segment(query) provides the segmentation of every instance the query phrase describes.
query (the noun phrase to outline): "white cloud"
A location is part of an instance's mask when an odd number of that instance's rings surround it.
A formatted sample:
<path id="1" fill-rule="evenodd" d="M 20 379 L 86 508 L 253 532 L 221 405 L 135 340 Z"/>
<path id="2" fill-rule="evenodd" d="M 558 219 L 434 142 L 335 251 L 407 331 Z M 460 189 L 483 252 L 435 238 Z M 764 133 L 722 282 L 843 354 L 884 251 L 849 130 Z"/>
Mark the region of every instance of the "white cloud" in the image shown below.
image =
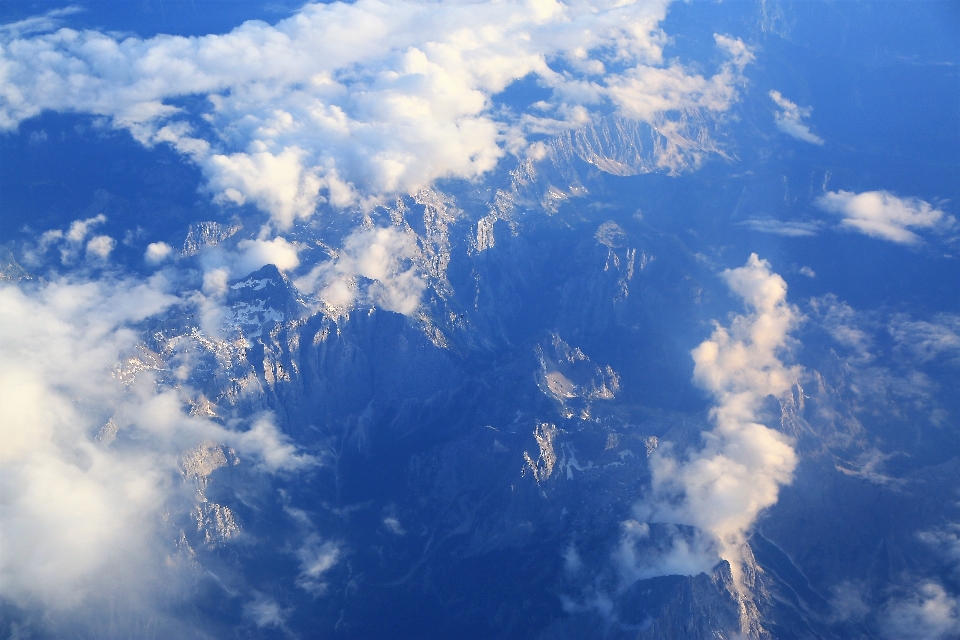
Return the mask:
<path id="1" fill-rule="evenodd" d="M 785 366 L 778 356 L 788 343 L 789 333 L 799 321 L 799 312 L 786 301 L 787 284 L 754 254 L 744 267 L 723 272 L 728 285 L 747 304 L 748 314 L 735 317 L 729 328 L 717 325 L 710 339 L 693 350 L 695 381 L 712 395 L 716 402 L 710 413 L 715 429 L 702 433 L 703 447 L 676 458 L 670 446 L 660 446 L 651 458 L 653 480 L 651 494 L 637 505 L 637 516 L 643 521 L 690 525 L 709 535 L 710 545 L 731 564 L 735 579 L 740 583 L 740 571 L 747 534 L 760 512 L 776 503 L 780 486 L 790 482 L 798 459 L 788 437 L 760 423 L 762 402 L 769 396 L 781 397 L 789 392 L 799 373 L 798 368 Z M 707 549 L 701 545 L 668 553 L 668 557 L 680 558 L 688 572 L 709 570 Z"/>
<path id="2" fill-rule="evenodd" d="M 66 231 L 59 229 L 48 230 L 41 235 L 36 247 L 28 250 L 25 256 L 25 261 L 29 264 L 39 264 L 48 250 L 52 247 L 59 247 L 61 263 L 67 265 L 73 263 L 85 248 L 87 256 L 96 259 L 103 260 L 107 258 L 115 246 L 115 241 L 107 235 L 93 236 L 84 247 L 84 241 L 90 234 L 93 228 L 106 222 L 107 218 L 102 213 L 91 218 L 85 219 L 79 219 L 72 222 Z"/>
<path id="3" fill-rule="evenodd" d="M 144 258 L 147 263 L 152 265 L 156 265 L 162 262 L 171 256 L 173 251 L 171 246 L 164 242 L 155 242 L 148 245 Z"/>
<path id="4" fill-rule="evenodd" d="M 272 474 L 299 470 L 317 465 L 317 460 L 311 456 L 298 453 L 297 447 L 276 427 L 271 414 L 261 414 L 255 418 L 250 429 L 226 433 L 221 436 L 222 441 L 235 447 L 238 452 L 253 456 L 260 461 L 258 467 Z"/>
<path id="5" fill-rule="evenodd" d="M 337 313 L 350 309 L 359 298 L 391 311 L 411 315 L 419 308 L 421 296 L 427 286 L 412 263 L 419 251 L 414 234 L 406 233 L 395 227 L 360 229 L 348 236 L 341 251 L 337 257 L 316 267 L 307 275 L 294 282 L 301 291 L 316 291 L 328 309 Z"/>
<path id="6" fill-rule="evenodd" d="M 233 277 L 241 277 L 258 269 L 267 264 L 273 264 L 281 271 L 289 271 L 299 266 L 300 262 L 298 255 L 299 247 L 281 237 L 276 237 L 270 240 L 258 239 L 240 241 L 237 246 L 238 257 L 231 268 Z"/>
<path id="7" fill-rule="evenodd" d="M 297 452 L 266 414 L 226 427 L 187 413 L 184 388 L 163 386 L 148 370 L 129 381 L 116 374 L 118 362 L 133 353 L 139 338 L 133 324 L 182 304 L 161 274 L 146 281 L 51 282 L 29 292 L 12 285 L 0 285 L 0 466 L 0 547 L 0 598 L 26 609 L 40 609 L 51 624 L 73 618 L 87 624 L 100 611 L 112 611 L 135 626 L 138 616 L 163 619 L 165 602 L 174 602 L 189 592 L 190 562 L 178 561 L 174 522 L 190 510 L 189 487 L 178 481 L 181 453 L 209 441 L 231 446 L 267 473 L 287 472 L 315 464 L 313 459 Z"/>
<path id="8" fill-rule="evenodd" d="M 106 260 L 116 245 L 116 241 L 111 237 L 104 235 L 99 235 L 91 238 L 86 245 L 86 254 L 100 260 Z"/>
<path id="9" fill-rule="evenodd" d="M 896 316 L 888 328 L 900 348 L 907 349 L 916 358 L 922 362 L 932 361 L 941 356 L 954 362 L 960 362 L 960 315 L 943 313 L 936 316 L 933 321 L 913 320 L 906 316 Z"/>
<path id="10" fill-rule="evenodd" d="M 814 201 L 821 210 L 843 216 L 842 225 L 869 236 L 903 244 L 914 245 L 921 242 L 921 238 L 911 230 L 929 230 L 941 232 L 954 228 L 956 224 L 956 219 L 924 201 L 916 198 L 900 198 L 886 191 L 875 191 L 856 193 L 841 190 L 836 192 L 828 192 Z"/>
<path id="11" fill-rule="evenodd" d="M 88 234 L 92 227 L 105 223 L 107 218 L 102 214 L 95 216 L 95 217 L 83 220 L 77 220 L 72 222 L 65 236 L 67 240 L 73 243 L 80 243 Z"/>
<path id="12" fill-rule="evenodd" d="M 103 115 L 145 144 L 168 143 L 199 165 L 215 198 L 221 202 L 252 203 L 271 214 L 281 228 L 311 215 L 320 202 L 338 207 L 371 203 L 390 193 L 413 193 L 442 177 L 471 179 L 490 171 L 508 153 L 524 154 L 533 132 L 577 127 L 608 111 L 653 122 L 667 134 L 674 129 L 662 113 L 696 109 L 724 111 L 735 101 L 743 67 L 754 55 L 740 40 L 717 34 L 716 43 L 727 59 L 713 76 L 696 75 L 662 55 L 667 36 L 659 27 L 670 0 L 636 2 L 529 0 L 492 3 L 360 0 L 354 3 L 307 4 L 295 15 L 274 25 L 249 21 L 227 34 L 185 38 L 162 35 L 148 39 L 66 29 L 35 36 L 11 27 L 0 36 L 0 128 L 9 129 L 47 109 Z M 494 97 L 515 81 L 530 76 L 552 93 L 533 117 L 496 106 Z M 208 97 L 200 113 L 172 103 L 187 94 Z M 197 118 L 203 118 L 206 138 L 198 133 Z"/>
<path id="13" fill-rule="evenodd" d="M 74 6 L 70 6 L 65 8 L 53 10 L 39 16 L 30 17 L 16 22 L 0 25 L 0 31 L 9 38 L 16 37 L 20 37 L 28 34 L 49 31 L 58 27 L 62 22 L 61 18 L 82 11 L 80 7 Z"/>
<path id="14" fill-rule="evenodd" d="M 200 261 L 204 271 L 202 290 L 206 295 L 221 296 L 227 292 L 229 280 L 240 278 L 253 272 L 268 264 L 273 264 L 281 271 L 289 271 L 297 268 L 300 264 L 299 253 L 300 247 L 282 237 L 276 237 L 269 240 L 261 238 L 240 240 L 234 249 L 226 249 L 220 245 L 206 247 L 201 253 Z"/>
<path id="15" fill-rule="evenodd" d="M 262 594 L 256 594 L 255 598 L 251 601 L 244 604 L 243 609 L 243 615 L 258 627 L 263 628 L 270 627 L 285 628 L 285 619 L 289 616 L 290 610 L 283 609 L 277 601 Z"/>
<path id="16" fill-rule="evenodd" d="M 811 237 L 816 235 L 819 229 L 820 225 L 815 223 L 794 221 L 783 221 L 770 218 L 762 218 L 758 219 L 751 219 L 738 223 L 759 232 L 779 235 L 791 237 Z"/>
<path id="17" fill-rule="evenodd" d="M 818 298 L 811 298 L 810 303 L 811 309 L 824 329 L 836 341 L 854 352 L 851 358 L 861 363 L 869 362 L 874 357 L 871 351 L 873 340 L 861 325 L 865 320 L 847 303 L 840 300 L 832 293 Z"/>
<path id="18" fill-rule="evenodd" d="M 632 520 L 621 522 L 621 536 L 619 544 L 613 554 L 613 560 L 619 571 L 622 586 L 628 586 L 637 581 L 665 575 L 694 575 L 708 571 L 718 562 L 718 552 L 713 541 L 699 532 L 695 532 L 688 539 L 675 530 L 663 541 L 651 541 L 650 525 Z"/>
<path id="19" fill-rule="evenodd" d="M 810 116 L 812 109 L 808 107 L 804 108 L 783 97 L 778 91 L 772 90 L 768 94 L 781 110 L 774 113 L 775 123 L 781 131 L 799 140 L 818 145 L 824 145 L 824 140 L 812 132 L 808 126 L 802 120 Z"/>
<path id="20" fill-rule="evenodd" d="M 328 585 L 322 579 L 324 574 L 339 562 L 341 551 L 339 545 L 331 541 L 323 541 L 317 534 L 310 534 L 302 546 L 297 550 L 296 554 L 300 562 L 300 572 L 295 584 L 315 596 L 323 595 L 326 591 Z"/>
<path id="21" fill-rule="evenodd" d="M 885 606 L 881 619 L 882 636 L 894 640 L 944 640 L 960 636 L 960 604 L 955 597 L 947 593 L 941 585 L 934 582 L 926 582 L 917 586 L 915 592 L 907 597 L 892 600 Z"/>

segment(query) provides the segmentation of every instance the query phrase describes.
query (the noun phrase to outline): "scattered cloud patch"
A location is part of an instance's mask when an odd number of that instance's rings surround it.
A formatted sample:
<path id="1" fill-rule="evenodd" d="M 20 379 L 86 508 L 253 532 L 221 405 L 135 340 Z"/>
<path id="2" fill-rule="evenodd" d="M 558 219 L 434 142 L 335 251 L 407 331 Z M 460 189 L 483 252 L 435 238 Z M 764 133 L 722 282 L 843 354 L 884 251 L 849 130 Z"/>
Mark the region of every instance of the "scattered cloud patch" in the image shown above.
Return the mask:
<path id="1" fill-rule="evenodd" d="M 828 192 L 815 201 L 816 205 L 824 211 L 842 216 L 841 225 L 869 236 L 907 245 L 917 245 L 923 241 L 914 230 L 926 230 L 938 232 L 948 231 L 956 226 L 956 219 L 919 198 L 900 198 L 887 191 L 873 191 L 857 193 L 840 190 L 836 192 Z"/>
<path id="2" fill-rule="evenodd" d="M 411 316 L 419 307 L 422 294 L 427 287 L 412 261 L 419 251 L 414 234 L 406 233 L 395 227 L 360 229 L 348 236 L 338 256 L 316 267 L 294 283 L 301 291 L 316 292 L 326 307 L 337 314 L 351 308 L 357 300 L 363 300 L 391 311 Z"/>
<path id="3" fill-rule="evenodd" d="M 894 599 L 887 603 L 881 617 L 882 636 L 894 640 L 944 640 L 960 636 L 960 604 L 955 596 L 948 594 L 942 586 L 935 582 L 924 582 L 917 586 L 915 592 L 906 597 Z"/>
<path id="4" fill-rule="evenodd" d="M 612 558 L 620 574 L 621 586 L 628 586 L 637 581 L 665 575 L 694 575 L 711 570 L 719 560 L 718 549 L 709 535 L 695 530 L 685 535 L 676 527 L 668 525 L 667 535 L 657 539 L 652 538 L 650 525 L 630 519 L 621 523 L 621 535 L 618 547 L 614 550 Z"/>
<path id="5" fill-rule="evenodd" d="M 256 594 L 256 597 L 251 601 L 244 604 L 243 609 L 243 616 L 254 623 L 257 627 L 262 628 L 272 627 L 279 628 L 285 628 L 285 621 L 291 611 L 281 607 L 277 601 L 262 594 Z"/>
<path id="6" fill-rule="evenodd" d="M 873 344 L 873 338 L 863 326 L 866 319 L 847 303 L 839 299 L 833 293 L 820 297 L 811 299 L 809 304 L 811 311 L 821 326 L 836 342 L 852 351 L 852 358 L 859 363 L 864 363 L 874 359 L 871 351 Z"/>
<path id="7" fill-rule="evenodd" d="M 66 231 L 59 229 L 49 230 L 41 234 L 36 246 L 27 249 L 24 257 L 26 264 L 37 265 L 42 263 L 47 252 L 55 246 L 59 249 L 61 264 L 66 266 L 74 264 L 82 254 L 91 259 L 102 261 L 106 260 L 116 245 L 115 239 L 105 235 L 91 236 L 92 230 L 96 227 L 105 223 L 107 219 L 105 215 L 100 214 L 91 218 L 75 220 L 69 226 Z"/>
<path id="8" fill-rule="evenodd" d="M 781 131 L 796 139 L 817 145 L 824 145 L 824 140 L 810 130 L 809 126 L 803 122 L 803 119 L 809 117 L 812 111 L 810 107 L 801 107 L 782 96 L 780 92 L 771 89 L 769 96 L 781 109 L 774 113 L 775 123 Z"/>
<path id="9" fill-rule="evenodd" d="M 407 533 L 397 518 L 393 516 L 385 516 L 382 521 L 385 528 L 390 532 L 401 537 Z"/>
<path id="10" fill-rule="evenodd" d="M 933 322 L 921 320 L 913 320 L 906 316 L 898 316 L 893 319 L 889 327 L 890 333 L 900 348 L 906 350 L 921 362 L 928 362 L 941 358 L 960 364 L 960 315 L 943 313 L 936 316 Z"/>
<path id="11" fill-rule="evenodd" d="M 325 541 L 315 534 L 310 534 L 296 554 L 300 562 L 300 572 L 295 582 L 298 586 L 314 596 L 321 596 L 327 591 L 327 584 L 322 578 L 327 571 L 337 564 L 341 556 L 341 550 L 338 544 L 330 540 Z"/>
<path id="12" fill-rule="evenodd" d="M 800 375 L 798 367 L 785 365 L 779 358 L 788 345 L 790 331 L 800 322 L 800 312 L 786 301 L 787 285 L 781 277 L 771 272 L 769 263 L 752 254 L 745 266 L 722 273 L 730 289 L 745 301 L 748 314 L 735 317 L 728 328 L 717 324 L 712 336 L 693 351 L 695 381 L 712 395 L 716 402 L 710 413 L 715 428 L 702 434 L 703 448 L 677 457 L 670 446 L 660 446 L 651 457 L 652 483 L 650 494 L 636 506 L 637 519 L 651 523 L 668 523 L 693 526 L 707 535 L 710 544 L 722 558 L 729 561 L 738 584 L 747 534 L 761 511 L 777 503 L 780 486 L 790 482 L 798 459 L 787 437 L 761 423 L 761 405 L 768 396 L 783 397 Z M 707 562 L 709 547 L 672 551 L 674 557 L 686 556 Z M 705 563 L 700 570 L 710 569 Z"/>

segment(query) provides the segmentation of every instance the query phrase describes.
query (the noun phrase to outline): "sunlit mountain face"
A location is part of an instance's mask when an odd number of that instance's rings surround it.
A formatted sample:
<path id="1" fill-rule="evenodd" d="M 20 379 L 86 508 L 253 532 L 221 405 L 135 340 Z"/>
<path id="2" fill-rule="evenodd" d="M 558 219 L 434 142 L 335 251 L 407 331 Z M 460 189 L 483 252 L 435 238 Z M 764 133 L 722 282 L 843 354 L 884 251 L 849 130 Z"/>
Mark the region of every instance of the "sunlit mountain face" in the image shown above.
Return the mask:
<path id="1" fill-rule="evenodd" d="M 0 630 L 2 638 L 327 638 L 948 639 L 960 637 L 960 14 L 953 2 L 685 2 L 369 0 L 346 3 L 103 0 L 72 5 L 43 2 L 0 3 Z"/>

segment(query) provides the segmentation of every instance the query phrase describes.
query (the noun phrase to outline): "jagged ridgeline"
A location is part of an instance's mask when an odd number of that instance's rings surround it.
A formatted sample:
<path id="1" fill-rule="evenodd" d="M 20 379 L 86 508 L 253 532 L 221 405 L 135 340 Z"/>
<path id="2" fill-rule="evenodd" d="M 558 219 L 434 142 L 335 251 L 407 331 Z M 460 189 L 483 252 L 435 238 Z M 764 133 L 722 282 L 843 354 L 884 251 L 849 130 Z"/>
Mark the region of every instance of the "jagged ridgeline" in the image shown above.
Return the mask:
<path id="1" fill-rule="evenodd" d="M 406 260 L 425 284 L 418 306 L 409 313 L 390 312 L 362 294 L 378 284 L 364 275 L 351 275 L 356 296 L 347 304 L 330 304 L 321 288 L 301 289 L 272 264 L 228 282 L 214 330 L 186 308 L 145 324 L 143 346 L 117 370 L 128 385 L 146 371 L 168 386 L 191 390 L 183 399 L 192 414 L 225 424 L 268 410 L 295 445 L 320 461 L 308 473 L 270 481 L 283 500 L 268 497 L 250 462 L 223 443 L 208 441 L 182 455 L 182 481 L 193 489 L 190 514 L 172 524 L 179 551 L 200 566 L 235 562 L 234 571 L 276 584 L 276 596 L 292 606 L 291 629 L 340 628 L 350 636 L 580 637 L 602 632 L 618 637 L 657 638 L 683 632 L 685 637 L 768 636 L 762 614 L 773 606 L 762 570 L 748 565 L 749 593 L 736 585 L 725 561 L 697 576 L 634 578 L 613 559 L 624 549 L 625 520 L 650 479 L 650 459 L 662 441 L 695 446 L 703 429 L 703 401 L 690 386 L 689 356 L 677 333 L 695 335 L 702 316 L 703 281 L 713 277 L 697 258 L 635 217 L 588 206 L 592 192 L 611 188 L 605 181 L 651 172 L 676 173 L 718 151 L 699 117 L 687 114 L 663 129 L 614 117 L 548 141 L 546 155 L 489 182 L 490 198 L 478 197 L 470 185 L 422 191 L 364 215 L 368 229 L 392 228 L 413 247 Z M 306 246 L 302 270 L 342 258 L 354 224 L 324 220 L 294 229 L 289 236 Z M 255 222 L 192 224 L 179 260 L 200 259 L 212 246 L 227 249 L 246 239 Z M 692 527 L 653 525 L 630 544 L 653 557 L 679 537 L 695 538 Z M 304 548 L 299 517 L 308 517 L 319 563 L 312 574 L 284 549 Z M 245 557 L 238 545 L 255 538 L 270 554 Z M 610 601 L 607 610 L 589 603 L 598 597 Z M 210 594 L 211 603 L 230 596 Z"/>

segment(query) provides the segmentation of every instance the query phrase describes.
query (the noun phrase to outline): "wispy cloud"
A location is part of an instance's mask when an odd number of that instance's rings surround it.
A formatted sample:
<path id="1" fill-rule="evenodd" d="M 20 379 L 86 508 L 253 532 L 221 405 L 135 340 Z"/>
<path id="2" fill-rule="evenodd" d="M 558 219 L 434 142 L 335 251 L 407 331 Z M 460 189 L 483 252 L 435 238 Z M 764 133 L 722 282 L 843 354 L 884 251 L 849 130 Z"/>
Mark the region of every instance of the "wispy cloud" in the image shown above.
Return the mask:
<path id="1" fill-rule="evenodd" d="M 905 350 L 922 363 L 942 358 L 955 363 L 960 363 L 960 315 L 943 313 L 933 317 L 933 321 L 915 320 L 903 315 L 894 317 L 889 326 L 889 332 L 896 342 L 899 349 Z"/>
<path id="2" fill-rule="evenodd" d="M 738 224 L 759 232 L 785 236 L 790 237 L 811 237 L 816 235 L 821 225 L 813 222 L 783 221 L 770 218 L 759 218 L 742 221 Z"/>
<path id="3" fill-rule="evenodd" d="M 768 93 L 770 97 L 781 109 L 774 112 L 775 123 L 781 131 L 796 139 L 817 145 L 823 145 L 824 141 L 821 137 L 813 133 L 803 119 L 810 116 L 812 109 L 808 107 L 801 107 L 782 96 L 780 92 L 773 90 Z"/>
<path id="4" fill-rule="evenodd" d="M 960 635 L 960 603 L 956 597 L 947 593 L 942 585 L 928 580 L 917 585 L 911 594 L 888 601 L 881 615 L 882 636 L 894 640 L 946 640 Z"/>
<path id="5" fill-rule="evenodd" d="M 828 192 L 815 201 L 816 205 L 824 211 L 842 216 L 841 225 L 866 235 L 902 244 L 913 245 L 921 243 L 923 239 L 913 230 L 924 230 L 942 232 L 955 228 L 956 222 L 954 217 L 918 198 L 901 198 L 886 191 L 873 191 L 858 193 L 841 190 L 834 192 Z"/>

